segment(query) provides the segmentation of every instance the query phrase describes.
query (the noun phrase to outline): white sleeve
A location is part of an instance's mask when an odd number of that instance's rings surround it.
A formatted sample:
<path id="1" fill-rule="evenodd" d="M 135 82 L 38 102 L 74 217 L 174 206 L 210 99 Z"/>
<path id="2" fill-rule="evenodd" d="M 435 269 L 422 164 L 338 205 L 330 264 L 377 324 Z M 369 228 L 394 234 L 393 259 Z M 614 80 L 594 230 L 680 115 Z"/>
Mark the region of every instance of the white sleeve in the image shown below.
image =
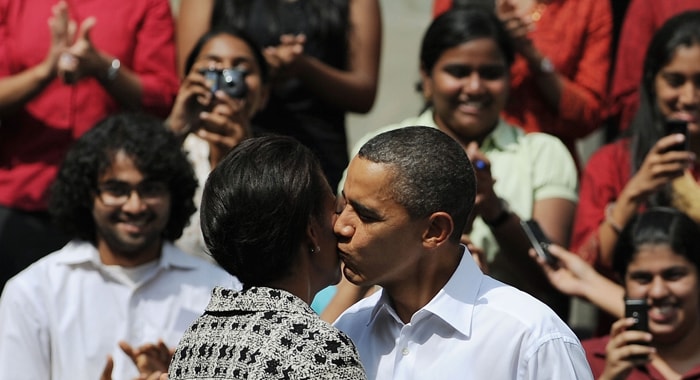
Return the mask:
<path id="1" fill-rule="evenodd" d="M 0 298 L 0 379 L 51 379 L 50 366 L 50 351 L 49 326 L 47 310 L 40 303 L 42 295 L 38 289 L 32 291 L 31 287 L 20 279 L 14 278 L 7 282 Z"/>
<path id="2" fill-rule="evenodd" d="M 545 340 L 534 352 L 527 360 L 524 369 L 519 376 L 523 379 L 533 380 L 542 379 L 562 379 L 593 380 L 593 376 L 589 365 L 586 359 L 585 351 L 578 340 L 574 338 L 564 336 Z"/>

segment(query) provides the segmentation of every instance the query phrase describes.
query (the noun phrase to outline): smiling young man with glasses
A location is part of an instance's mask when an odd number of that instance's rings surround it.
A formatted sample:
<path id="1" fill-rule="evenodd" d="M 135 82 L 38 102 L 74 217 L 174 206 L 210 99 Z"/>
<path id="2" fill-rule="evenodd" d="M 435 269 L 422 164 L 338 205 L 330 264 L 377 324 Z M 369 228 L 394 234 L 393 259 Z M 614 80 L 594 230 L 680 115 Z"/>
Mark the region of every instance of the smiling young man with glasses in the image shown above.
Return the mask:
<path id="1" fill-rule="evenodd" d="M 144 116 L 127 114 L 114 116 L 104 120 L 84 135 L 69 152 L 52 189 L 50 209 L 57 222 L 74 239 L 64 247 L 37 262 L 8 282 L 0 299 L 0 378 L 85 379 L 130 379 L 166 370 L 170 360 L 169 347 L 174 347 L 187 327 L 204 309 L 214 286 L 240 288 L 238 280 L 217 267 L 181 251 L 169 242 L 179 237 L 195 208 L 192 199 L 197 183 L 190 165 L 176 138 L 158 120 Z"/>

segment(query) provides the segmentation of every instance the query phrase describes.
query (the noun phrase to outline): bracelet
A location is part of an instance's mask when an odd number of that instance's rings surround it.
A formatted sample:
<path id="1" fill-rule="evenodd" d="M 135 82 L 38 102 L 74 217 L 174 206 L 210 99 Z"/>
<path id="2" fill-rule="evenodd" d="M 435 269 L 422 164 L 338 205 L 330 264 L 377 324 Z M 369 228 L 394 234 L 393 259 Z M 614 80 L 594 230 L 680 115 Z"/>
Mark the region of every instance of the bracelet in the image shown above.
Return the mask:
<path id="1" fill-rule="evenodd" d="M 508 204 L 504 199 L 500 198 L 499 197 L 499 201 L 501 205 L 501 211 L 495 218 L 491 220 L 487 220 L 481 217 L 485 224 L 491 228 L 496 228 L 505 223 L 510 217 L 512 213 Z"/>
<path id="2" fill-rule="evenodd" d="M 612 217 L 612 210 L 615 206 L 615 202 L 611 202 L 606 206 L 605 211 L 605 221 L 615 232 L 615 233 L 619 235 L 622 231 L 622 228 L 616 223 Z"/>

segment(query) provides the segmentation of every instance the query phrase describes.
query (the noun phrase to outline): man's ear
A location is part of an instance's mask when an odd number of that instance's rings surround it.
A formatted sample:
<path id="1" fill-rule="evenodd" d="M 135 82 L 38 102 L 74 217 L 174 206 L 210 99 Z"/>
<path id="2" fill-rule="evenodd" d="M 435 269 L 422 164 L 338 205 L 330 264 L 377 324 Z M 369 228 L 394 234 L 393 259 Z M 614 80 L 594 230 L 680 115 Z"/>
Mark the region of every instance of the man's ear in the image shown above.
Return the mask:
<path id="1" fill-rule="evenodd" d="M 423 235 L 423 244 L 428 248 L 435 248 L 448 241 L 454 229 L 454 224 L 451 216 L 445 212 L 434 212 L 428 219 L 428 225 Z"/>

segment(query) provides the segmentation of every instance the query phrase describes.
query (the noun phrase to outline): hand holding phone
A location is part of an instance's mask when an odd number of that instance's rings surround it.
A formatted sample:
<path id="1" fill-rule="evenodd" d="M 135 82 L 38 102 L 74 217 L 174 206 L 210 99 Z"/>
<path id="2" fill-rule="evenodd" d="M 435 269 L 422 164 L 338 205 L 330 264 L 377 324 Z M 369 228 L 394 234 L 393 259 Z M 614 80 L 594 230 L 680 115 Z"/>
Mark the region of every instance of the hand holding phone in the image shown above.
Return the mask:
<path id="1" fill-rule="evenodd" d="M 531 243 L 532 246 L 535 250 L 538 256 L 542 258 L 551 266 L 556 266 L 558 260 L 550 252 L 548 248 L 551 242 L 546 236 L 539 225 L 535 220 L 531 219 L 531 220 L 520 222 L 523 229 Z"/>
<path id="2" fill-rule="evenodd" d="M 649 332 L 648 319 L 648 305 L 645 299 L 639 299 L 625 298 L 625 317 L 635 319 L 635 323 L 627 329 L 630 330 L 635 330 Z M 632 355 L 629 359 L 636 360 L 646 360 L 648 355 Z M 644 341 L 634 341 L 630 344 L 648 345 L 648 342 Z"/>

